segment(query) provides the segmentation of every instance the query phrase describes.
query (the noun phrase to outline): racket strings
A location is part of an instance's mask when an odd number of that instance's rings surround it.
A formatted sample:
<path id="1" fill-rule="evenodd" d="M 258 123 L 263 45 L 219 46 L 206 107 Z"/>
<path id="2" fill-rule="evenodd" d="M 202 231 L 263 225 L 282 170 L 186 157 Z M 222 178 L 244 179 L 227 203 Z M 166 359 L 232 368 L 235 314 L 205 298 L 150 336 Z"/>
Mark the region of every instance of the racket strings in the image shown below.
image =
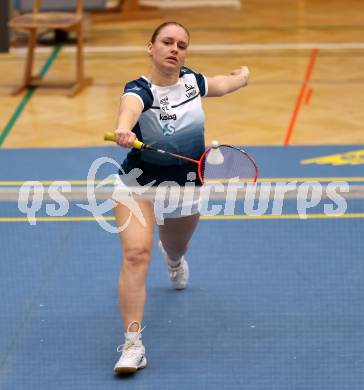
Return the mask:
<path id="1" fill-rule="evenodd" d="M 220 145 L 217 150 L 213 148 L 208 151 L 205 156 L 201 166 L 201 172 L 205 181 L 212 180 L 219 180 L 234 179 L 244 181 L 255 181 L 257 174 L 257 169 L 253 160 L 243 151 L 234 147 L 226 145 Z"/>

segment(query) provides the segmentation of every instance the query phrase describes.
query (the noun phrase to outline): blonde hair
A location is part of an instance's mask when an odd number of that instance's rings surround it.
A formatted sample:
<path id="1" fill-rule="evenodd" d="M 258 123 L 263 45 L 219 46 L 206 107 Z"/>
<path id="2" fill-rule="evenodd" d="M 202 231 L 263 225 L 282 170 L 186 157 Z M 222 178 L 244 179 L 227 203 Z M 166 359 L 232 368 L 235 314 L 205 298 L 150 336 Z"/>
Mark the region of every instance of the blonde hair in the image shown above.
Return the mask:
<path id="1" fill-rule="evenodd" d="M 175 25 L 181 27 L 186 33 L 188 37 L 188 40 L 190 40 L 190 34 L 187 28 L 181 24 L 177 22 L 172 21 L 168 21 L 161 24 L 155 29 L 152 35 L 150 42 L 154 43 L 157 37 L 160 33 L 163 28 L 166 27 L 170 25 Z"/>

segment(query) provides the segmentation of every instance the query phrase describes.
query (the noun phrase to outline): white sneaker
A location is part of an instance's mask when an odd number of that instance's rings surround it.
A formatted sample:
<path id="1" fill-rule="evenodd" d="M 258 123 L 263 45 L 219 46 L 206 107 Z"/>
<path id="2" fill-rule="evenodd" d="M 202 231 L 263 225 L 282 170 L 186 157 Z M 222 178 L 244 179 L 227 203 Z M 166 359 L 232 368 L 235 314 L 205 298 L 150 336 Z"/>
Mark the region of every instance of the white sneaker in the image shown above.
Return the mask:
<path id="1" fill-rule="evenodd" d="M 142 330 L 138 321 L 133 321 L 128 327 L 125 336 L 125 343 L 117 347 L 117 352 L 122 352 L 121 356 L 115 366 L 114 371 L 119 374 L 129 373 L 133 373 L 139 369 L 145 368 L 147 364 L 145 353 L 145 348 L 142 342 L 141 338 L 141 334 Z M 130 332 L 130 328 L 134 323 L 138 324 L 138 332 Z"/>
<path id="2" fill-rule="evenodd" d="M 158 246 L 162 253 L 167 266 L 169 277 L 174 288 L 177 289 L 182 289 L 186 288 L 188 283 L 189 277 L 189 269 L 188 264 L 183 255 L 177 266 L 173 266 L 173 262 L 168 256 L 165 250 L 161 241 L 159 241 Z"/>

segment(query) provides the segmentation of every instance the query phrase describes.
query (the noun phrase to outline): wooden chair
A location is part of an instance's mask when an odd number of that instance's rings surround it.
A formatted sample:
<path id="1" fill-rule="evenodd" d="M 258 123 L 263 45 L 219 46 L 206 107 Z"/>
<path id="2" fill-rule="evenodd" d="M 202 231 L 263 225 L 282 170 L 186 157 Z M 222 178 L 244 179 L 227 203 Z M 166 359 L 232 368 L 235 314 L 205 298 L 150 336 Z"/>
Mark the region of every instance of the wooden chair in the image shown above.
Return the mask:
<path id="1" fill-rule="evenodd" d="M 92 80 L 89 78 L 85 78 L 84 73 L 83 40 L 83 0 L 76 0 L 76 9 L 74 13 L 68 12 L 41 12 L 41 0 L 34 0 L 33 5 L 33 12 L 17 16 L 9 21 L 9 27 L 16 29 L 20 29 L 29 31 L 29 37 L 28 46 L 25 69 L 22 84 L 12 92 L 14 95 L 19 93 L 32 86 L 65 87 L 69 87 L 68 97 L 71 97 L 78 93 L 84 87 L 91 84 Z M 64 82 L 46 82 L 42 80 L 40 76 L 34 76 L 32 71 L 34 59 L 34 55 L 37 39 L 37 29 L 58 29 L 66 31 L 72 30 L 76 31 L 77 42 L 76 65 L 76 80 L 70 83 Z"/>

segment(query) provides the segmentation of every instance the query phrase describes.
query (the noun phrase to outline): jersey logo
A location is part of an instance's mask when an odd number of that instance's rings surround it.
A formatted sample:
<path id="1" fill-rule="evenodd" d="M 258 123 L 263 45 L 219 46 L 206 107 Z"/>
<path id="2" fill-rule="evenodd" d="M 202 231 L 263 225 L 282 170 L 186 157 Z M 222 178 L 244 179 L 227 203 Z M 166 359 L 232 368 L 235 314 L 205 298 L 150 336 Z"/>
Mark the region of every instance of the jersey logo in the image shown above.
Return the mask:
<path id="1" fill-rule="evenodd" d="M 173 120 L 177 120 L 177 118 L 176 114 L 160 114 L 160 121 Z"/>
<path id="2" fill-rule="evenodd" d="M 126 92 L 133 91 L 139 91 L 143 88 L 136 86 L 135 86 L 131 88 L 128 88 Z"/>
<path id="3" fill-rule="evenodd" d="M 161 99 L 160 100 L 160 109 L 164 111 L 164 112 L 168 112 L 171 108 L 169 101 L 168 96 L 165 97 Z"/>
<path id="4" fill-rule="evenodd" d="M 198 93 L 197 92 L 194 86 L 193 85 L 189 85 L 186 83 L 185 82 L 186 93 L 186 97 L 189 98 L 194 96 Z"/>
<path id="5" fill-rule="evenodd" d="M 163 133 L 163 135 L 168 136 L 169 136 L 175 133 L 176 129 L 174 125 L 169 123 L 167 123 L 167 125 L 166 123 L 162 129 Z"/>

